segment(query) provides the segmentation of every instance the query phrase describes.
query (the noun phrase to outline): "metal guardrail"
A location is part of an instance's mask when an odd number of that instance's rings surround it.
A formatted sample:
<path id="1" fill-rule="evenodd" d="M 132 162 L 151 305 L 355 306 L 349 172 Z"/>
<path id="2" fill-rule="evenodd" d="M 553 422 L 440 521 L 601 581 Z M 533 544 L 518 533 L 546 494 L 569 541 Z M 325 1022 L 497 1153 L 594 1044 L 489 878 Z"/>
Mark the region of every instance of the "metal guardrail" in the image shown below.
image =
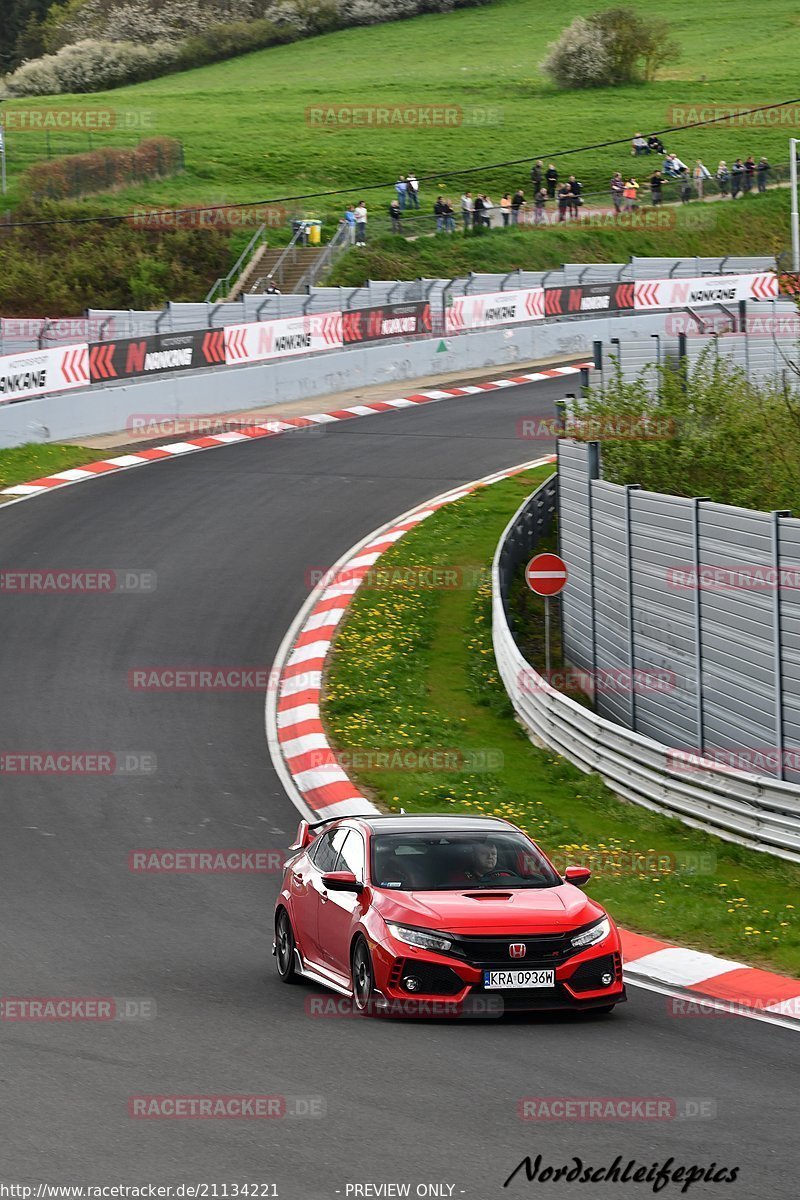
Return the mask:
<path id="1" fill-rule="evenodd" d="M 238 278 L 245 263 L 252 257 L 259 245 L 267 245 L 266 224 L 261 224 L 252 237 L 232 268 L 225 277 L 218 278 L 212 286 L 205 298 L 205 303 L 212 303 L 223 297 L 227 296 L 230 292 L 232 283 Z"/>
<path id="2" fill-rule="evenodd" d="M 671 748 L 602 718 L 557 690 L 526 661 L 515 641 L 509 621 L 508 589 L 516 567 L 535 550 L 536 544 L 552 519 L 554 478 L 550 478 L 512 517 L 498 544 L 492 567 L 493 608 L 492 625 L 494 650 L 501 678 L 519 719 L 534 739 L 557 751 L 585 772 L 597 772 L 618 796 L 649 809 L 680 819 L 683 823 L 731 841 L 794 862 L 800 862 L 800 787 L 761 776 L 693 765 L 690 775 L 683 775 L 670 766 Z"/>

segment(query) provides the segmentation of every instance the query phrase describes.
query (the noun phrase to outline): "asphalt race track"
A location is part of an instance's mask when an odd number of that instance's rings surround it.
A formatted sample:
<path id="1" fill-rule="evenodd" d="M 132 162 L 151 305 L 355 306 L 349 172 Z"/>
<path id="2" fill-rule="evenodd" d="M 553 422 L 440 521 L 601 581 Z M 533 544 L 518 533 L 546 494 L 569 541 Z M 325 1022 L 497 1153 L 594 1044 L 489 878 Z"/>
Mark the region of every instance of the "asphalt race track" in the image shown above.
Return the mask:
<path id="1" fill-rule="evenodd" d="M 263 731 L 264 693 L 155 693 L 130 690 L 127 672 L 142 666 L 267 666 L 308 591 L 307 572 L 330 565 L 354 542 L 404 510 L 450 487 L 553 449 L 515 436 L 521 416 L 551 416 L 565 383 L 554 381 L 409 409 L 172 460 L 40 497 L 0 511 L 0 566 L 10 568 L 154 570 L 158 587 L 145 595 L 2 596 L 2 750 L 124 750 L 156 754 L 155 774 L 97 777 L 4 776 L 0 814 L 0 967 L 3 996 L 129 997 L 156 1001 L 156 1019 L 101 1023 L 0 1023 L 3 1126 L 0 1179 L 23 1183 L 276 1183 L 281 1200 L 333 1200 L 354 1183 L 446 1184 L 442 1194 L 488 1200 L 503 1196 L 606 1197 L 652 1195 L 649 1184 L 527 1183 L 522 1172 L 506 1190 L 502 1183 L 527 1153 L 557 1167 L 575 1156 L 598 1168 L 615 1158 L 741 1168 L 737 1183 L 694 1184 L 690 1197 L 794 1198 L 798 1105 L 796 1037 L 788 1030 L 736 1017 L 677 1019 L 663 996 L 631 988 L 631 1002 L 606 1019 L 564 1017 L 422 1024 L 309 1016 L 305 1004 L 319 989 L 280 984 L 270 953 L 275 875 L 136 875 L 127 869 L 130 850 L 153 847 L 285 849 L 298 819 L 271 768 Z M 272 1120 L 136 1120 L 127 1115 L 130 1095 L 252 1093 L 324 1099 L 326 1116 Z M 693 1097 L 717 1114 L 691 1120 L 532 1124 L 516 1115 L 521 1096 Z M 680 1184 L 658 1193 L 678 1197 Z"/>

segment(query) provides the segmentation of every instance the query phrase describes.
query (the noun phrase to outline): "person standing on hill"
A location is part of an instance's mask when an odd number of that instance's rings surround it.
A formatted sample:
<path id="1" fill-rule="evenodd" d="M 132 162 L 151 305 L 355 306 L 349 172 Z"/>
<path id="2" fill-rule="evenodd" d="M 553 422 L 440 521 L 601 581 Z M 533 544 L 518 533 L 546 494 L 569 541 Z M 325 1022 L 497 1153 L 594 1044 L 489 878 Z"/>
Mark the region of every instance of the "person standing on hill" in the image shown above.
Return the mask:
<path id="1" fill-rule="evenodd" d="M 400 176 L 395 184 L 395 188 L 400 209 L 404 210 L 407 203 L 407 198 L 408 186 L 404 176 Z"/>
<path id="2" fill-rule="evenodd" d="M 736 199 L 742 187 L 745 174 L 745 168 L 741 158 L 737 158 L 734 162 L 731 169 L 731 193 L 732 199 Z"/>
<path id="3" fill-rule="evenodd" d="M 657 169 L 652 175 L 650 179 L 650 186 L 651 196 L 653 207 L 662 204 L 663 195 L 662 191 L 663 187 L 663 177 L 661 171 Z"/>
<path id="4" fill-rule="evenodd" d="M 407 193 L 407 199 L 409 206 L 418 209 L 420 208 L 419 187 L 419 183 L 416 176 L 412 172 L 406 177 Z"/>
<path id="5" fill-rule="evenodd" d="M 578 210 L 582 203 L 582 183 L 575 178 L 574 174 L 569 177 L 568 185 L 570 192 L 570 199 L 568 205 L 569 211 L 571 216 L 576 219 L 579 214 Z"/>
<path id="6" fill-rule="evenodd" d="M 467 191 L 461 196 L 461 207 L 464 230 L 469 229 L 472 223 L 474 210 L 474 204 L 471 192 Z"/>
<path id="7" fill-rule="evenodd" d="M 531 181 L 533 186 L 534 196 L 541 189 L 544 178 L 544 172 L 542 160 L 537 160 L 531 170 Z"/>
<path id="8" fill-rule="evenodd" d="M 356 224 L 356 245 L 364 247 L 366 244 L 366 233 L 368 218 L 367 208 L 364 200 L 361 200 L 355 208 L 354 213 Z"/>
<path id="9" fill-rule="evenodd" d="M 616 172 L 610 182 L 610 192 L 613 205 L 616 213 L 619 213 L 622 209 L 624 194 L 624 182 L 620 172 Z"/>
<path id="10" fill-rule="evenodd" d="M 725 160 L 720 160 L 715 176 L 719 187 L 721 196 L 727 196 L 729 191 L 730 173 Z"/>
<path id="11" fill-rule="evenodd" d="M 765 193 L 767 185 L 767 177 L 770 171 L 770 165 L 766 157 L 762 156 L 759 161 L 757 168 L 757 185 L 759 193 Z"/>
<path id="12" fill-rule="evenodd" d="M 394 198 L 389 207 L 389 213 L 391 220 L 391 230 L 393 234 L 401 234 L 402 230 L 401 225 L 402 210 L 400 208 L 398 200 Z"/>
<path id="13" fill-rule="evenodd" d="M 525 201 L 524 193 L 521 189 L 517 189 L 512 198 L 511 203 L 511 218 L 514 225 L 518 224 L 520 211 Z"/>
<path id="14" fill-rule="evenodd" d="M 546 172 L 545 176 L 548 198 L 554 199 L 556 194 L 556 187 L 559 176 L 554 164 L 550 163 Z"/>
<path id="15" fill-rule="evenodd" d="M 511 209 L 510 193 L 505 193 L 502 197 L 500 203 L 501 214 L 503 227 L 508 227 L 510 221 Z"/>
<path id="16" fill-rule="evenodd" d="M 534 198 L 534 223 L 538 225 L 544 223 L 545 219 L 545 207 L 548 199 L 546 190 L 543 186 L 536 194 Z"/>
<path id="17" fill-rule="evenodd" d="M 693 177 L 695 189 L 698 199 L 702 200 L 704 193 L 704 184 L 706 180 L 711 178 L 710 173 L 701 160 L 697 159 L 693 171 Z"/>

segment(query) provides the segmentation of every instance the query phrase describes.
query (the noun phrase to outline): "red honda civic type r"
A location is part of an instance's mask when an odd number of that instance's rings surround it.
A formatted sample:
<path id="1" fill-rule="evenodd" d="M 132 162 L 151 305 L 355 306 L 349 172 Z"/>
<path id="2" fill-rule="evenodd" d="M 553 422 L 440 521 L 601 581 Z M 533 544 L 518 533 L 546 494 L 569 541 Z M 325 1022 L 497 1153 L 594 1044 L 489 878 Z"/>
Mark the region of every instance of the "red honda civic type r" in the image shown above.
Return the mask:
<path id="1" fill-rule="evenodd" d="M 591 876 L 587 868 L 569 867 L 562 879 L 543 852 L 519 829 L 496 817 L 372 815 L 338 818 L 311 826 L 302 820 L 287 863 L 275 909 L 275 956 L 280 977 L 287 983 L 303 977 L 350 997 L 360 1013 L 426 1013 L 435 1004 L 463 1012 L 491 1005 L 490 1011 L 562 1009 L 608 1011 L 625 999 L 619 931 L 603 907 L 580 892 Z"/>

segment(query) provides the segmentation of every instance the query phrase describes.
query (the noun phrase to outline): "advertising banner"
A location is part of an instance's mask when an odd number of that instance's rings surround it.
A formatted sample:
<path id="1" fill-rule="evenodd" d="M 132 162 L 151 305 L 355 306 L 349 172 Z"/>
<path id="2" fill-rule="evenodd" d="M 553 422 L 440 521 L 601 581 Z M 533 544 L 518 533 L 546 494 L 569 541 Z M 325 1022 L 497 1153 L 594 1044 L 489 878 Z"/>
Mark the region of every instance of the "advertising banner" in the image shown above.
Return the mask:
<path id="1" fill-rule="evenodd" d="M 144 375 L 168 373 L 224 364 L 224 343 L 223 330 L 194 331 L 115 340 L 90 344 L 89 350 L 91 382 L 98 382 Z"/>
<path id="2" fill-rule="evenodd" d="M 544 288 L 533 288 L 455 297 L 446 312 L 445 325 L 447 334 L 453 334 L 468 330 L 544 319 Z"/>
<path id="3" fill-rule="evenodd" d="M 393 338 L 429 335 L 432 330 L 430 305 L 423 301 L 404 304 L 391 304 L 343 312 L 342 317 L 343 342 L 347 345 Z"/>
<path id="4" fill-rule="evenodd" d="M 739 275 L 713 276 L 640 281 L 634 284 L 634 309 L 639 310 L 666 309 L 721 304 L 735 304 L 742 300 L 765 300 L 777 298 L 779 291 L 779 282 L 776 273 L 763 273 Z"/>
<path id="5" fill-rule="evenodd" d="M 590 313 L 594 314 L 625 309 L 632 309 L 634 304 L 634 283 L 608 283 L 549 288 L 545 288 L 545 316 Z"/>
<path id="6" fill-rule="evenodd" d="M 336 311 L 313 315 L 281 319 L 271 321 L 229 326 L 224 329 L 225 359 L 227 365 L 232 365 L 294 355 L 299 355 L 342 347 L 342 312 Z"/>
<path id="7" fill-rule="evenodd" d="M 77 388 L 89 384 L 88 347 L 85 343 L 71 346 L 29 351 L 25 353 L 0 357 L 0 403 L 22 400 L 41 394 Z"/>

